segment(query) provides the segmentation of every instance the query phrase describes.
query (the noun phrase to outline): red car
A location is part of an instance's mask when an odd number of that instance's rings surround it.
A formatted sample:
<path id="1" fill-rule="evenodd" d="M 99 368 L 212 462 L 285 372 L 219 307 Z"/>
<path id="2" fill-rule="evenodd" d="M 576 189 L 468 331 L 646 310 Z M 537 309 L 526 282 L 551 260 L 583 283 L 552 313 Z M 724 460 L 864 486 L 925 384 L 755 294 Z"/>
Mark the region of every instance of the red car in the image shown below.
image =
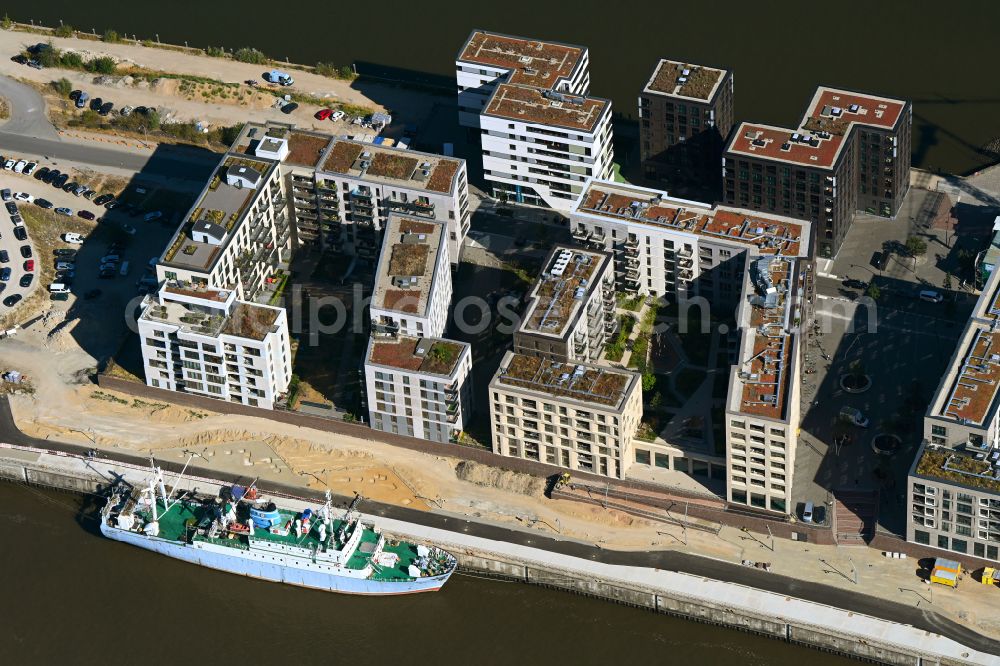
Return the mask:
<path id="1" fill-rule="evenodd" d="M 331 109 L 320 109 L 315 115 L 316 120 L 328 120 L 333 113 Z"/>
<path id="2" fill-rule="evenodd" d="M 34 261 L 33 259 L 29 259 L 24 262 L 24 270 L 29 272 L 33 272 L 34 270 Z"/>

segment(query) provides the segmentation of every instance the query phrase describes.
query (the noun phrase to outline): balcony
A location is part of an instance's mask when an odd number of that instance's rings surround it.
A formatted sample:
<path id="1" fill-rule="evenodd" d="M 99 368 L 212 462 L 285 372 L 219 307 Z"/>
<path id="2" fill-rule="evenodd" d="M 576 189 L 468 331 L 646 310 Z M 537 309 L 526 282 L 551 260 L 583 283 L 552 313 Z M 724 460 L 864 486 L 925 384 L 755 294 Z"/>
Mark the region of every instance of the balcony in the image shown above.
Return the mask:
<path id="1" fill-rule="evenodd" d="M 626 250 L 633 249 L 637 249 L 639 244 L 638 239 L 634 237 L 630 237 L 624 241 L 623 245 Z"/>
<path id="2" fill-rule="evenodd" d="M 575 228 L 572 232 L 572 237 L 577 240 L 581 241 L 586 242 L 591 239 L 592 235 L 590 231 L 585 228 Z"/>
<path id="3" fill-rule="evenodd" d="M 376 336 L 385 337 L 395 336 L 399 331 L 399 324 L 390 318 L 383 317 L 378 319 L 372 319 L 371 324 L 372 334 Z"/>
<path id="4" fill-rule="evenodd" d="M 689 248 L 685 247 L 677 252 L 677 255 L 682 258 L 689 258 L 693 256 L 693 251 Z"/>
<path id="5" fill-rule="evenodd" d="M 391 199 L 385 199 L 382 203 L 390 209 L 390 210 L 431 217 L 435 214 L 435 204 L 431 202 L 413 201 L 403 201 Z"/>

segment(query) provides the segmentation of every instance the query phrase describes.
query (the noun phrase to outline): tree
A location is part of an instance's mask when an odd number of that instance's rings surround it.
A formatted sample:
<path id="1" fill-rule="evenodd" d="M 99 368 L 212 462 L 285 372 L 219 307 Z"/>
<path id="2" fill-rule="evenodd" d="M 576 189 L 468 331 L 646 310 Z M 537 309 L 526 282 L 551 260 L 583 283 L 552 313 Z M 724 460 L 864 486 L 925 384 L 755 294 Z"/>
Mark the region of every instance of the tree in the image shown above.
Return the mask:
<path id="1" fill-rule="evenodd" d="M 879 288 L 873 280 L 869 285 L 866 291 L 866 295 L 874 301 L 878 301 L 881 296 L 881 292 Z"/>
<path id="2" fill-rule="evenodd" d="M 257 64 L 266 64 L 269 62 L 269 58 L 263 53 L 255 48 L 248 47 L 244 47 L 236 50 L 233 54 L 233 58 L 238 61 L 241 62 Z"/>
<path id="3" fill-rule="evenodd" d="M 71 82 L 65 78 L 61 78 L 54 81 L 51 84 L 54 90 L 61 96 L 68 97 L 73 90 Z"/>
<path id="4" fill-rule="evenodd" d="M 84 69 L 84 64 L 82 56 L 76 52 L 66 52 L 61 54 L 59 61 L 62 67 L 68 69 Z"/>
<path id="5" fill-rule="evenodd" d="M 917 236 L 911 236 L 907 238 L 905 245 L 908 254 L 914 258 L 914 269 L 915 269 L 917 257 L 924 255 L 927 250 L 927 243 L 921 238 Z"/>
<path id="6" fill-rule="evenodd" d="M 85 68 L 89 71 L 100 74 L 110 75 L 116 73 L 117 65 L 114 59 L 108 56 L 103 56 L 90 60 L 85 64 Z"/>
<path id="7" fill-rule="evenodd" d="M 866 369 L 862 359 L 857 359 L 849 364 L 849 371 L 851 376 L 859 380 L 865 379 L 866 373 Z"/>
<path id="8" fill-rule="evenodd" d="M 950 273 L 946 273 L 943 282 L 943 288 L 951 290 L 952 286 L 952 279 Z"/>
<path id="9" fill-rule="evenodd" d="M 656 383 L 656 378 L 654 374 L 650 372 L 646 372 L 642 374 L 641 382 L 642 380 L 642 389 L 645 391 L 650 391 L 655 387 Z"/>

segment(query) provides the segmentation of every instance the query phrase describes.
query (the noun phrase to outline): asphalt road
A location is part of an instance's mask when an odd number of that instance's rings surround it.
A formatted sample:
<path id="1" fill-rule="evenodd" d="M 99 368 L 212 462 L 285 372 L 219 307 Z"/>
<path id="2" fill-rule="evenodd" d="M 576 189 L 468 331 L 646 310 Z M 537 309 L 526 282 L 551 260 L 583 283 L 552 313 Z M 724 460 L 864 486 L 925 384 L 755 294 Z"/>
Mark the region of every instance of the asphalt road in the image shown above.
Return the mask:
<path id="1" fill-rule="evenodd" d="M 632 552 L 607 550 L 574 541 L 566 541 L 542 535 L 370 501 L 364 503 L 365 512 L 394 519 L 467 534 L 483 538 L 533 547 L 610 564 L 654 568 L 676 571 L 739 584 L 840 608 L 912 626 L 948 637 L 968 647 L 1000 656 L 1000 642 L 995 641 L 931 612 L 812 582 L 807 582 L 724 562 L 671 551 Z M 79 454 L 86 453 L 88 447 L 32 438 L 22 433 L 14 422 L 8 401 L 4 398 L 0 403 L 0 442 Z M 258 482 L 258 487 L 263 491 L 323 500 L 320 493 L 299 487 Z M 148 458 L 101 451 L 102 458 L 141 465 L 148 464 Z M 226 480 L 218 471 L 188 467 L 190 474 Z M 182 465 L 161 460 L 164 470 L 180 473 Z M 351 498 L 335 495 L 335 500 L 346 506 Z M 227 480 L 246 483 L 248 478 Z"/>
<path id="2" fill-rule="evenodd" d="M 166 145 L 162 145 L 151 155 L 63 140 L 46 116 L 44 100 L 34 89 L 7 77 L 0 76 L 0 95 L 10 102 L 11 118 L 0 125 L 0 152 L 6 155 L 12 153 L 36 158 L 47 166 L 60 166 L 59 160 L 98 168 L 107 167 L 136 172 L 147 178 L 178 179 L 204 183 L 220 156 L 207 150 Z"/>

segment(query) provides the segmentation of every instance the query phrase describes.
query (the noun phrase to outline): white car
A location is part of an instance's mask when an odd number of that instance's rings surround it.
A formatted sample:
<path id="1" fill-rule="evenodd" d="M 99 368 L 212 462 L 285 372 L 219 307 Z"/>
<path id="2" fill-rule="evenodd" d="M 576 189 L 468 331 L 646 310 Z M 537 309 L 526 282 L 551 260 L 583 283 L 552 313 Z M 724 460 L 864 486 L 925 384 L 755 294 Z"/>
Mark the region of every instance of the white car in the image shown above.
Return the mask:
<path id="1" fill-rule="evenodd" d="M 73 216 L 73 210 L 69 208 L 64 207 L 60 207 L 55 209 L 55 213 L 66 216 Z"/>
<path id="2" fill-rule="evenodd" d="M 15 161 L 11 159 L 7 160 L 3 163 L 3 169 L 6 170 L 12 170 L 13 166 L 15 165 Z"/>
<path id="3" fill-rule="evenodd" d="M 332 113 L 330 117 L 330 121 L 338 121 L 344 118 L 345 114 L 343 111 L 339 110 Z"/>
<path id="4" fill-rule="evenodd" d="M 85 237 L 80 234 L 71 232 L 63 234 L 63 238 L 64 242 L 74 244 L 83 244 Z"/>
<path id="5" fill-rule="evenodd" d="M 27 193 L 23 192 L 19 192 L 14 195 L 14 199 L 18 201 L 26 202 L 31 203 L 34 201 L 34 197 Z"/>
<path id="6" fill-rule="evenodd" d="M 27 164 L 27 160 L 21 160 L 16 163 L 13 168 L 13 171 L 17 173 L 22 173 L 24 169 Z"/>

